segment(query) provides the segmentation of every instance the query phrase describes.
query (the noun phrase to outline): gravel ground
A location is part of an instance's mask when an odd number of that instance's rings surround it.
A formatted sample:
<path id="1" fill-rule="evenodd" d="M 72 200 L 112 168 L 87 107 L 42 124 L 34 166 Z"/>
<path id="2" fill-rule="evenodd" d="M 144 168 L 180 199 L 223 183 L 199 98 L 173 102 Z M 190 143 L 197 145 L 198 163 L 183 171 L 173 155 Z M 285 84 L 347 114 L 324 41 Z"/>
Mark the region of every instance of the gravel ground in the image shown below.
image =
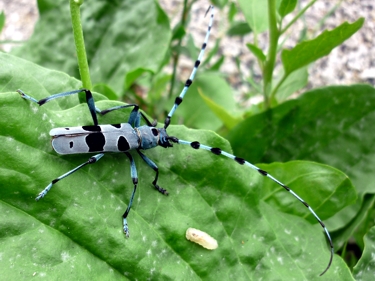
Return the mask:
<path id="1" fill-rule="evenodd" d="M 341 1 L 323 1 L 319 0 L 306 12 L 305 23 L 308 27 L 308 33 L 311 39 L 325 29 L 331 29 L 346 21 L 352 22 L 361 17 L 365 17 L 365 23 L 361 30 L 339 47 L 334 49 L 327 57 L 321 59 L 309 68 L 310 75 L 308 89 L 332 84 L 343 85 L 358 83 L 368 83 L 375 85 L 375 46 L 371 38 L 375 38 L 375 2 L 371 0 L 350 0 L 342 1 L 338 8 L 324 21 L 324 25 L 319 27 L 318 23 L 326 13 L 335 7 Z M 246 77 L 250 74 L 249 69 L 254 69 L 255 74 L 259 74 L 254 57 L 248 50 L 245 44 L 252 41 L 252 35 L 241 37 L 225 37 L 225 31 L 228 26 L 226 19 L 226 10 L 220 12 L 216 8 L 215 23 L 212 33 L 213 38 L 222 37 L 219 53 L 225 55 L 226 59 L 221 71 L 228 75 L 228 79 L 240 95 L 248 91 L 250 87 L 241 81 L 235 62 L 236 57 L 240 58 L 242 74 Z M 23 41 L 28 39 L 31 35 L 38 16 L 36 1 L 20 0 L 0 0 L 0 11 L 4 11 L 6 18 L 6 25 L 0 36 L 0 41 Z M 207 8 L 208 1 L 199 1 L 193 5 L 188 32 L 193 35 L 197 46 L 203 41 L 207 26 L 207 20 L 203 16 Z M 160 0 L 161 5 L 167 12 L 170 18 L 172 28 L 179 21 L 182 10 L 182 0 Z M 301 19 L 293 28 L 293 32 L 285 42 L 285 47 L 293 47 L 298 36 L 305 25 Z M 182 58 L 179 64 L 178 74 L 185 78 L 191 69 L 192 64 L 191 60 Z M 260 46 L 266 50 L 267 35 L 260 35 Z M 0 44 L 0 48 L 8 52 L 14 44 Z M 300 5 L 304 7 L 309 1 L 302 0 Z M 240 13 L 235 19 L 244 19 Z"/>

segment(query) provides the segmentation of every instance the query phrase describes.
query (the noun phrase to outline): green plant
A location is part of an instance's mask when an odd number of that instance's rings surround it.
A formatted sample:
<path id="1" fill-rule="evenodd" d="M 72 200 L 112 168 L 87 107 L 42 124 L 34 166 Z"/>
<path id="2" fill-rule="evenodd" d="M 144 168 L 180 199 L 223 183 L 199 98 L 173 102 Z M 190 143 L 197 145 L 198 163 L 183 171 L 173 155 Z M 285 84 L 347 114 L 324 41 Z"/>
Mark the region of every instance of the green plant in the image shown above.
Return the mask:
<path id="1" fill-rule="evenodd" d="M 87 79 L 92 78 L 98 108 L 107 108 L 120 102 L 111 100 L 127 95 L 144 106 L 147 113 L 163 114 L 173 103 L 162 95 L 170 77 L 160 71 L 171 55 L 171 40 L 180 40 L 177 31 L 172 35 L 166 15 L 155 1 L 85 1 L 82 10 L 82 24 L 90 75 L 80 81 L 65 73 L 79 77 L 69 20 L 67 1 L 38 0 L 41 19 L 31 40 L 14 54 L 64 72 L 50 70 L 14 56 L 0 53 L 0 127 L 1 149 L 0 179 L 2 239 L 0 245 L 3 263 L 2 275 L 10 279 L 31 277 L 95 279 L 216 279 L 257 280 L 261 279 L 353 280 L 353 275 L 343 259 L 336 255 L 331 268 L 323 277 L 317 277 L 328 263 L 328 248 L 320 227 L 301 204 L 272 182 L 227 159 L 218 158 L 209 153 L 175 145 L 172 149 L 157 148 L 146 153 L 160 168 L 160 185 L 171 193 L 170 197 L 163 197 L 152 189 L 153 171 L 137 159 L 140 184 L 129 220 L 131 238 L 125 239 L 121 229 L 121 216 L 132 190 L 128 161 L 123 155 L 109 155 L 97 164 L 85 169 L 56 185 L 48 196 L 38 203 L 32 199 L 53 178 L 87 160 L 88 155 L 71 155 L 60 157 L 50 149 L 48 131 L 54 127 L 92 124 L 86 106 L 73 97 L 52 102 L 40 108 L 23 101 L 14 90 L 20 88 L 40 98 L 62 91 L 91 86 Z M 371 226 L 373 195 L 372 179 L 373 139 L 367 128 L 371 128 L 374 90 L 371 86 L 328 87 L 306 93 L 296 100 L 277 99 L 281 86 L 274 93 L 265 85 L 268 101 L 259 115 L 249 111 L 238 115 L 230 88 L 217 70 L 221 59 L 208 71 L 200 73 L 189 92 L 190 100 L 186 99 L 179 109 L 185 124 L 218 129 L 222 128 L 237 155 L 255 162 L 287 161 L 298 159 L 318 161 L 342 169 L 354 181 L 354 186 L 345 174 L 329 166 L 307 161 L 296 161 L 258 165 L 287 184 L 310 204 L 333 232 L 336 249 L 342 248 L 353 234 L 361 248 L 365 247 L 363 258 L 358 262 L 353 274 L 359 279 L 366 275 L 365 266 L 371 266 L 369 248 L 373 243 L 373 227 L 369 232 L 364 245 L 359 242 Z M 189 129 L 176 125 L 170 127 L 169 133 L 182 139 L 195 140 L 231 151 L 229 143 L 213 132 Z M 184 231 L 191 226 L 204 230 L 219 241 L 219 249 L 210 252 L 185 240 Z M 128 111 L 123 111 L 99 118 L 101 124 L 127 121 Z M 151 93 L 148 100 L 137 95 L 138 85 L 149 85 Z M 362 23 L 358 22 L 335 29 L 351 35 Z M 291 9 L 280 10 L 282 6 L 296 1 L 281 1 L 279 7 L 269 12 L 282 14 Z M 305 42 L 284 53 L 296 52 L 310 43 Z M 308 59 L 294 62 L 285 55 L 292 66 L 302 66 Z M 265 68 L 272 73 L 272 60 L 266 57 Z M 263 59 L 254 43 L 250 49 Z M 257 4 L 264 1 L 249 1 L 258 12 Z M 255 21 L 252 31 L 264 26 Z M 269 84 L 277 85 L 268 72 Z M 239 1 L 245 14 L 248 7 Z"/>

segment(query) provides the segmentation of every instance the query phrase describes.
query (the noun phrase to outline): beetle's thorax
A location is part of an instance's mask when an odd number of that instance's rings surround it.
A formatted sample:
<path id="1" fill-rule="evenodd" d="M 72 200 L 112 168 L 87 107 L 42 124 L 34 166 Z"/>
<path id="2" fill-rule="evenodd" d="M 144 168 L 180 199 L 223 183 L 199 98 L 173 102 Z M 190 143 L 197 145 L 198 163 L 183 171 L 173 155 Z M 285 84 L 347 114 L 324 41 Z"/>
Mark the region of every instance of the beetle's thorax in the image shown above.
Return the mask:
<path id="1" fill-rule="evenodd" d="M 169 141 L 169 137 L 165 129 L 163 128 L 149 127 L 151 126 L 144 125 L 133 129 L 136 131 L 139 138 L 139 148 L 144 150 L 149 149 L 155 147 L 159 145 L 165 148 L 173 146 L 172 145 Z"/>

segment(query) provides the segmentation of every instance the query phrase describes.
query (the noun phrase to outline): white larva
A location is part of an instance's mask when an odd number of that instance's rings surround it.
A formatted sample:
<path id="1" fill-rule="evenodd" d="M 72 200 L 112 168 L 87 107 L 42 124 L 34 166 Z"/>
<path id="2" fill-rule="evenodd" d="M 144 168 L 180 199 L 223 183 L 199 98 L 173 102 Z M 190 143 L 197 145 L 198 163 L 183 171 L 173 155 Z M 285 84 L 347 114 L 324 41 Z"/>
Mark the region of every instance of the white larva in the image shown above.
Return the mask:
<path id="1" fill-rule="evenodd" d="M 196 243 L 207 249 L 212 250 L 216 249 L 218 246 L 218 244 L 216 240 L 208 234 L 200 230 L 193 228 L 188 228 L 186 232 L 186 238 L 191 241 Z"/>

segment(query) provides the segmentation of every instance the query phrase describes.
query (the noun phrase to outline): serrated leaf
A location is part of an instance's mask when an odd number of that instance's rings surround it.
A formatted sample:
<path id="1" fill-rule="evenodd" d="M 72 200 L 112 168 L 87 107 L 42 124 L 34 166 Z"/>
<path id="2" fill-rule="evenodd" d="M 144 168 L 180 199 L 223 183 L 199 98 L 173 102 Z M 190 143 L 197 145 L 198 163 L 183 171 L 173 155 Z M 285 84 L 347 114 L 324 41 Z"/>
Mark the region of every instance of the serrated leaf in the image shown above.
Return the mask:
<path id="1" fill-rule="evenodd" d="M 319 225 L 312 225 L 302 218 L 280 212 L 260 200 L 260 175 L 233 161 L 202 150 L 196 151 L 188 146 L 176 145 L 171 149 L 156 148 L 145 152 L 159 167 L 159 184 L 170 192 L 170 196 L 166 197 L 153 190 L 151 183 L 156 173 L 137 157 L 136 162 L 139 178 L 139 184 L 132 209 L 129 216 L 130 238 L 126 240 L 121 229 L 121 217 L 128 203 L 133 188 L 130 173 L 129 162 L 123 154 L 107 154 L 97 163 L 84 168 L 56 184 L 45 198 L 36 203 L 34 197 L 49 181 L 86 161 L 92 155 L 57 155 L 50 146 L 49 130 L 54 127 L 93 124 L 85 104 L 78 104 L 78 98 L 73 96 L 52 101 L 40 107 L 21 98 L 14 90 L 19 88 L 39 99 L 60 91 L 78 88 L 81 82 L 62 73 L 48 70 L 6 54 L 0 54 L 0 105 L 0 137 L 1 143 L 0 181 L 1 235 L 0 250 L 3 263 L 1 275 L 7 280 L 36 278 L 41 277 L 53 280 L 71 278 L 161 280 L 220 280 L 224 276 L 236 276 L 236 280 L 282 279 L 311 280 L 332 280 L 339 275 L 341 280 L 352 280 L 350 273 L 340 257 L 335 255 L 331 269 L 322 277 L 318 276 L 328 262 L 329 254 L 325 239 Z M 229 143 L 212 132 L 192 130 L 182 126 L 170 126 L 168 130 L 170 134 L 186 140 L 194 140 L 230 151 Z M 184 239 L 185 231 L 190 226 L 203 230 L 219 240 L 219 248 L 214 251 L 209 251 Z M 100 124 L 126 122 L 130 110 L 114 112 L 99 118 Z M 95 93 L 98 108 L 104 109 L 121 103 L 107 100 L 102 96 Z M 278 165 L 278 169 L 285 169 L 284 165 Z M 287 182 L 288 178 L 283 176 L 282 180 Z"/>
<path id="2" fill-rule="evenodd" d="M 347 39 L 350 37 L 361 28 L 364 22 L 364 18 L 361 18 L 355 22 L 351 24 L 346 22 L 334 29 L 330 31 L 325 30 L 324 32 L 314 39 L 300 43 L 295 47 L 293 49 L 289 50 L 284 49 L 281 54 L 281 56 L 284 67 L 285 72 L 287 75 L 298 69 L 311 63 L 324 56 L 329 54 L 331 50 L 343 43 Z"/>
<path id="3" fill-rule="evenodd" d="M 171 35 L 168 18 L 156 1 L 151 0 L 139 1 L 101 1 L 85 0 L 81 8 L 82 24 L 91 77 L 94 84 L 99 83 L 109 84 L 119 96 L 134 79 L 128 81 L 125 74 L 141 69 L 152 72 L 158 71 L 168 48 Z M 54 1 L 40 0 L 38 4 L 40 8 L 40 19 L 36 25 L 34 33 L 29 41 L 20 48 L 13 49 L 12 53 L 41 65 L 68 73 L 73 76 L 79 78 L 78 70 L 71 25 L 69 7 L 69 1 L 63 0 Z"/>

